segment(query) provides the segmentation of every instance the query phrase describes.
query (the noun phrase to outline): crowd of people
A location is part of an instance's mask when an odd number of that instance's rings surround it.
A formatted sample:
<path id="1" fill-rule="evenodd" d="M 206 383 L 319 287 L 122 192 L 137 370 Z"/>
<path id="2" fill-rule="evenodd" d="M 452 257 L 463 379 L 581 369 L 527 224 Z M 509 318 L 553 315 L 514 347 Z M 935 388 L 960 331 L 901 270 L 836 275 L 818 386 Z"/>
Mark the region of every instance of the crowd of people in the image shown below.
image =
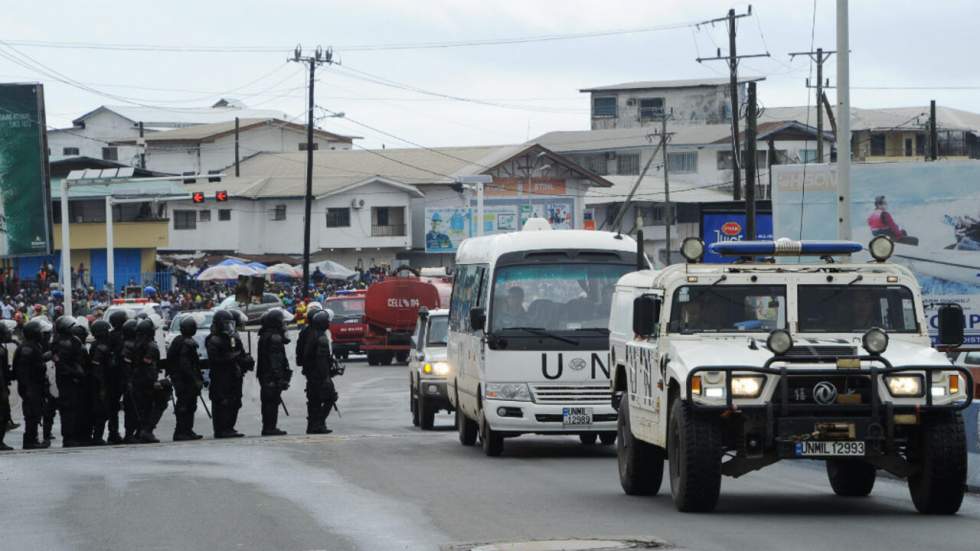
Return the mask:
<path id="1" fill-rule="evenodd" d="M 246 352 L 238 332 L 247 319 L 237 310 L 219 310 L 214 315 L 206 342 L 210 382 L 206 385 L 195 335 L 198 329 L 194 316 L 185 316 L 180 323 L 181 335 L 171 343 L 165 363 L 155 340 L 155 326 L 148 317 L 130 319 L 124 311 L 111 312 L 108 320 L 97 319 L 89 328 L 64 314 L 52 323 L 40 315 L 24 323 L 18 343 L 8 324 L 0 324 L 0 451 L 13 449 L 3 442 L 5 433 L 16 428 L 10 405 L 10 389 L 14 381 L 21 399 L 24 429 L 22 449 L 47 448 L 55 438 L 52 433 L 55 417 L 60 416 L 62 446 L 70 447 L 159 442 L 153 431 L 173 399 L 176 422 L 174 441 L 201 439 L 194 429 L 195 413 L 204 388 L 208 387 L 214 438 L 232 438 L 244 436 L 235 427 L 242 402 L 243 378 L 254 369 L 261 389 L 262 436 L 284 435 L 277 425 L 282 392 L 289 387 L 293 374 L 287 355 L 286 311 L 276 308 L 262 315 L 256 359 Z M 330 313 L 314 302 L 309 309 L 311 322 L 298 334 L 295 360 L 306 379 L 308 434 L 328 434 L 326 419 L 336 403 L 337 393 L 331 378 L 343 373 L 343 367 L 334 360 L 329 333 Z M 16 344 L 12 363 L 7 352 L 9 344 Z M 53 363 L 55 378 L 48 379 L 48 363 Z"/>

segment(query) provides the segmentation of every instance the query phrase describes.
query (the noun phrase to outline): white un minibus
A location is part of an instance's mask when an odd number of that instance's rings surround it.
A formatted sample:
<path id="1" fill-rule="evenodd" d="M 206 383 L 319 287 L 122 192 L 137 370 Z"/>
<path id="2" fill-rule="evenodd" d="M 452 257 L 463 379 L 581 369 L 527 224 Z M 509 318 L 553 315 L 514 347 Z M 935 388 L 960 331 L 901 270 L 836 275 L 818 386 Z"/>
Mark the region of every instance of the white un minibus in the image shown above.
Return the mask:
<path id="1" fill-rule="evenodd" d="M 610 301 L 618 278 L 637 269 L 637 245 L 630 237 L 607 232 L 574 230 L 552 230 L 545 220 L 533 219 L 519 232 L 467 239 L 458 248 L 450 311 L 448 347 L 448 394 L 455 411 L 460 443 L 474 446 L 479 435 L 485 454 L 493 457 L 502 453 L 504 438 L 530 433 L 579 435 L 584 444 L 615 442 L 616 413 L 611 407 L 608 358 Z"/>

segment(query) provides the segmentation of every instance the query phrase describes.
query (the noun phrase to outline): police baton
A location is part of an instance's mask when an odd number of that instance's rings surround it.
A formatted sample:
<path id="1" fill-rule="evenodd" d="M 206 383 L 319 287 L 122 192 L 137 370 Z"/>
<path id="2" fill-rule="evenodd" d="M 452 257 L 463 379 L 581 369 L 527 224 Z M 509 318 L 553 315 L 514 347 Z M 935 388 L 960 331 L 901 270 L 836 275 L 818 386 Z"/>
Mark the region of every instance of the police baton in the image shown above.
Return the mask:
<path id="1" fill-rule="evenodd" d="M 279 402 L 280 406 L 281 405 L 284 412 L 286 416 L 290 416 L 289 412 L 284 401 L 280 395 Z"/>
<path id="2" fill-rule="evenodd" d="M 199 398 L 201 402 L 203 407 L 206 412 L 209 419 L 212 418 L 212 415 L 203 396 L 199 394 Z"/>
<path id="3" fill-rule="evenodd" d="M 342 415 L 340 411 L 338 406 L 337 405 L 334 401 L 333 408 L 337 413 L 339 418 L 342 418 Z"/>

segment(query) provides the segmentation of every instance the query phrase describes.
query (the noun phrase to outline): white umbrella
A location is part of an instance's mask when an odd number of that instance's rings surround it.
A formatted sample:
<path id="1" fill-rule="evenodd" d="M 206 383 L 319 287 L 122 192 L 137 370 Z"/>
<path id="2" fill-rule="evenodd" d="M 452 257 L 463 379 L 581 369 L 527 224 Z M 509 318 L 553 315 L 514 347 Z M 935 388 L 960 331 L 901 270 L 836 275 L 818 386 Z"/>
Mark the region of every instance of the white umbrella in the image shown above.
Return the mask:
<path id="1" fill-rule="evenodd" d="M 195 278 L 200 281 L 227 280 L 237 279 L 241 275 L 251 276 L 260 274 L 256 270 L 244 265 L 217 265 L 208 268 L 199 273 Z"/>
<path id="2" fill-rule="evenodd" d="M 336 280 L 346 280 L 358 273 L 334 261 L 328 260 L 322 261 L 310 264 L 310 274 L 312 275 L 317 267 L 324 273 L 327 279 Z M 298 266 L 298 270 L 302 271 L 302 266 Z"/>
<path id="3" fill-rule="evenodd" d="M 265 272 L 268 275 L 278 275 L 293 278 L 299 277 L 301 271 L 286 263 L 279 263 L 268 267 Z"/>

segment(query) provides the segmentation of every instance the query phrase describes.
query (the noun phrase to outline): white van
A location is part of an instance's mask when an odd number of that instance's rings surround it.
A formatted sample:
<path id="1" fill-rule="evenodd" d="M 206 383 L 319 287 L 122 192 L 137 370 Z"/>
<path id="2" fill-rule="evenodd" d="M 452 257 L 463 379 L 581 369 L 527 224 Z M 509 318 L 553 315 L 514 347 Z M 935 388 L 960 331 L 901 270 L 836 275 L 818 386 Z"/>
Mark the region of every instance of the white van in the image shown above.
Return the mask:
<path id="1" fill-rule="evenodd" d="M 636 244 L 630 237 L 606 232 L 575 230 L 552 231 L 545 221 L 531 220 L 522 232 L 466 239 L 458 250 L 449 318 L 448 397 L 456 411 L 456 423 L 462 445 L 474 445 L 479 434 L 485 454 L 495 456 L 502 452 L 504 438 L 527 433 L 579 435 L 585 445 L 600 439 L 607 446 L 615 441 L 616 413 L 611 407 L 608 358 L 609 336 L 608 321 L 615 282 L 623 275 L 638 268 Z"/>

